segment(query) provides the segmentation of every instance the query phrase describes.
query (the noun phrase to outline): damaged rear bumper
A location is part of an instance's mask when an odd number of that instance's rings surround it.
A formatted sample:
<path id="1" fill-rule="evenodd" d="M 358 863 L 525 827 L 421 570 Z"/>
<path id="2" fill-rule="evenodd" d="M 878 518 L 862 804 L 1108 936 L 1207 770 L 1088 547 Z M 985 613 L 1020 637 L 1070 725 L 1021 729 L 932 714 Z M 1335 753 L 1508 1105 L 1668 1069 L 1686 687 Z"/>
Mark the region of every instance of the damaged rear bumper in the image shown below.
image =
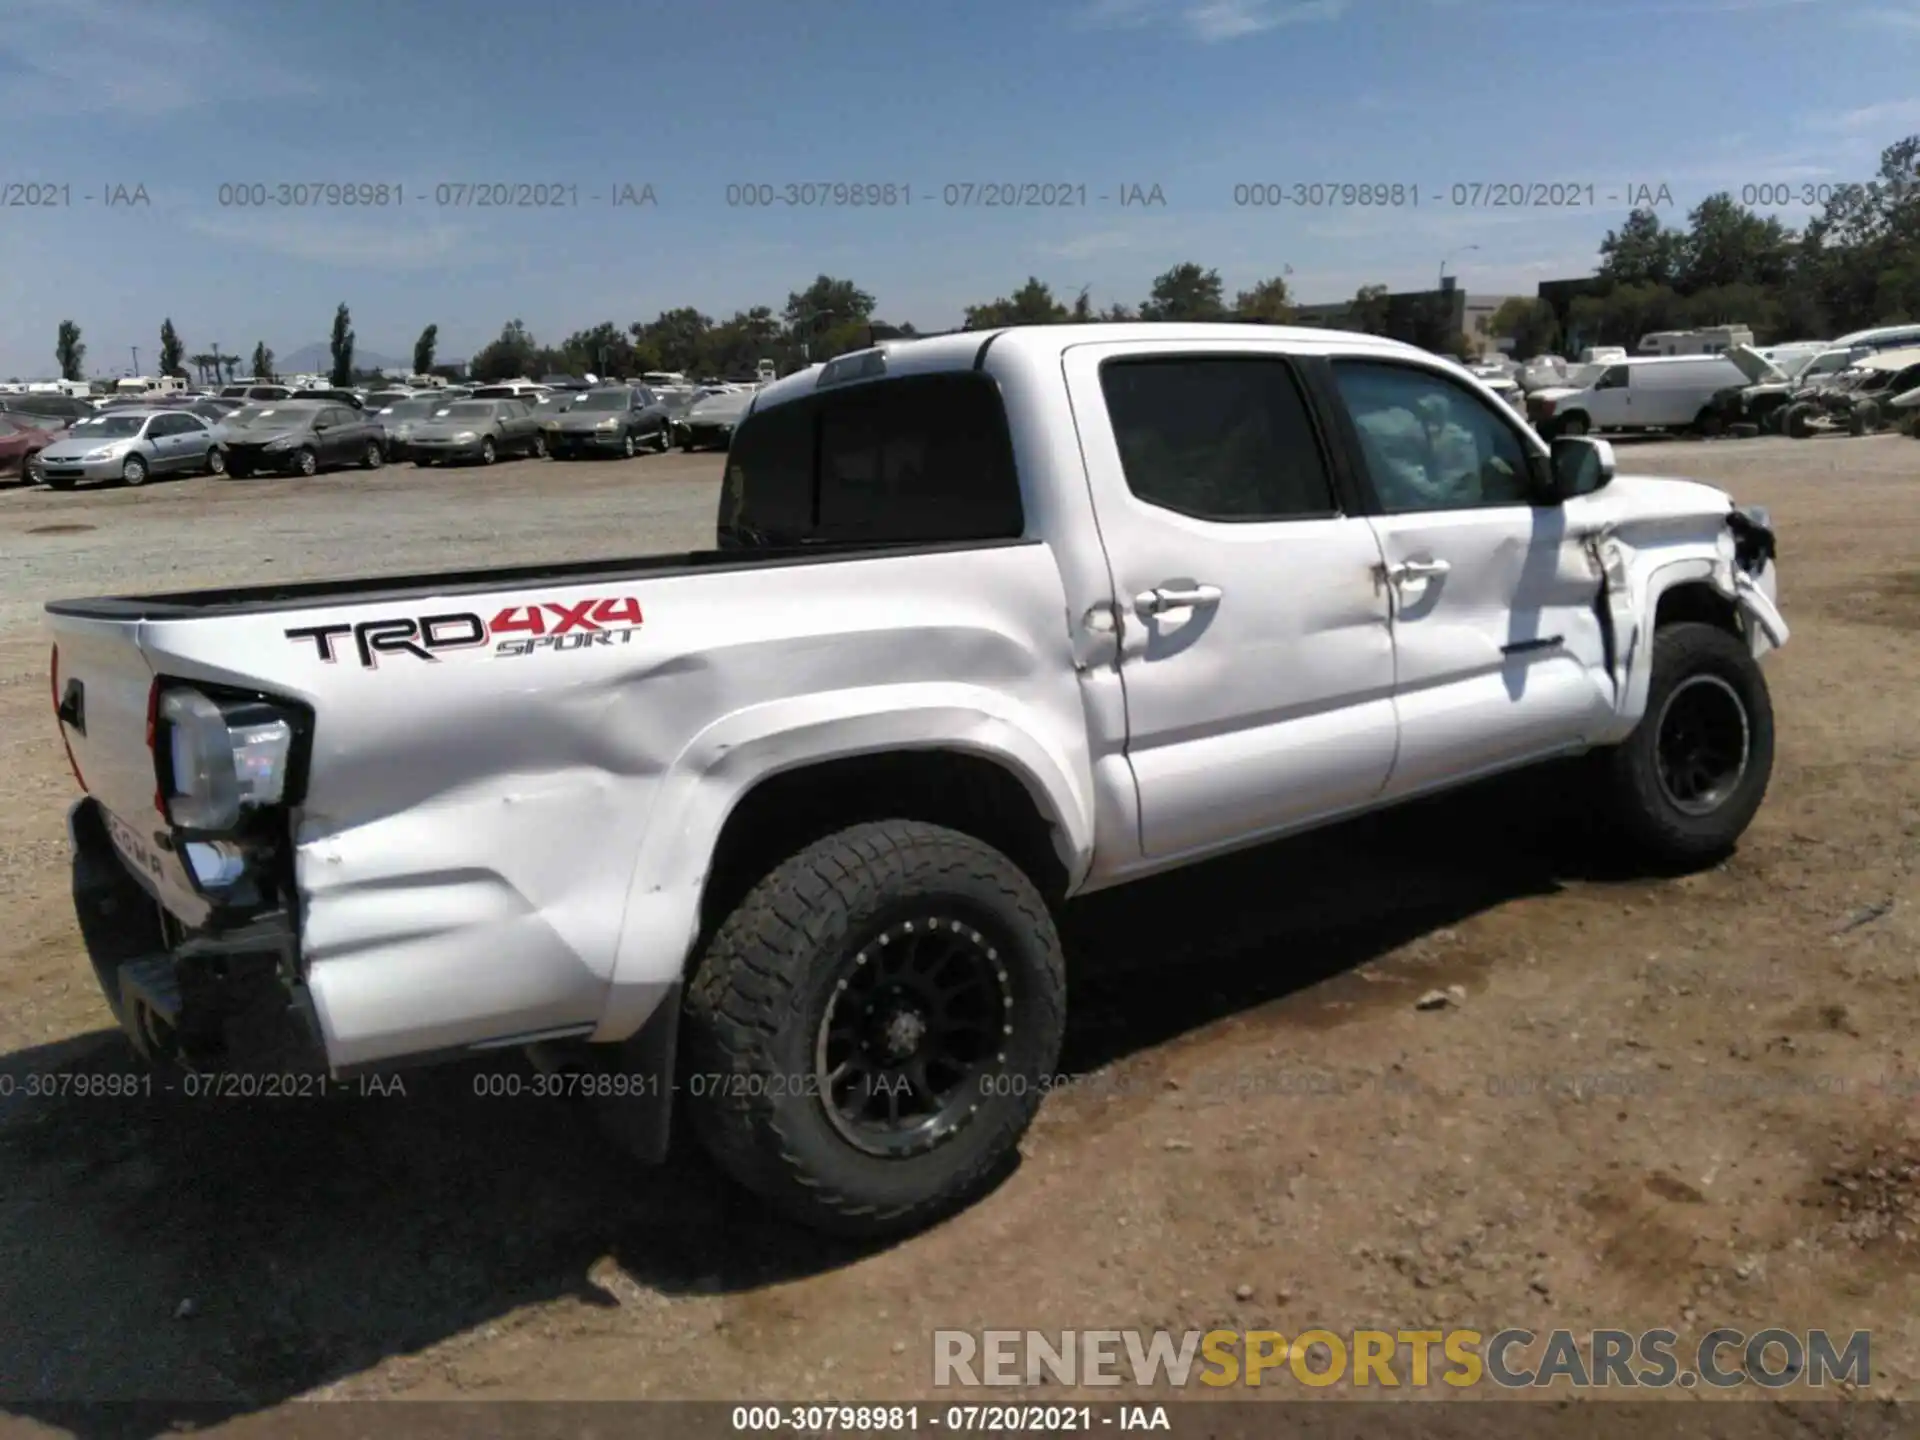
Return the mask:
<path id="1" fill-rule="evenodd" d="M 305 988 L 298 982 L 297 941 L 291 916 L 278 910 L 225 929 L 189 931 L 162 902 L 160 889 L 127 862 L 113 841 L 106 810 L 90 796 L 74 804 L 68 815 L 74 908 L 90 963 L 103 994 L 135 1049 L 150 1063 L 202 1071 L 249 1070 L 326 1073 L 325 1051 Z"/>

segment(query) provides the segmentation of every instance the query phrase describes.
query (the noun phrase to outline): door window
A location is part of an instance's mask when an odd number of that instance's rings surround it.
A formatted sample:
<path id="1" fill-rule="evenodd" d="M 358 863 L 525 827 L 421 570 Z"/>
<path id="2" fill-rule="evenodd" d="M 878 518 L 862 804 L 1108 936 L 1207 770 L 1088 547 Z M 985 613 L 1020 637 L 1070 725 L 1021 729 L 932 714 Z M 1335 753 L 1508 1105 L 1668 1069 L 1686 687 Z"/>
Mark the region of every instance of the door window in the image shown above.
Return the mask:
<path id="1" fill-rule="evenodd" d="M 1110 361 L 1101 368 L 1101 383 L 1130 491 L 1145 503 L 1202 520 L 1248 522 L 1330 517 L 1337 512 L 1327 467 L 1310 415 L 1290 366 L 1281 359 L 1231 356 L 1182 356 Z"/>
<path id="2" fill-rule="evenodd" d="M 1530 504 L 1533 500 L 1528 453 L 1514 428 L 1473 393 L 1437 374 L 1384 362 L 1334 362 L 1337 385 L 1350 411 L 1380 507 L 1388 514 Z"/>

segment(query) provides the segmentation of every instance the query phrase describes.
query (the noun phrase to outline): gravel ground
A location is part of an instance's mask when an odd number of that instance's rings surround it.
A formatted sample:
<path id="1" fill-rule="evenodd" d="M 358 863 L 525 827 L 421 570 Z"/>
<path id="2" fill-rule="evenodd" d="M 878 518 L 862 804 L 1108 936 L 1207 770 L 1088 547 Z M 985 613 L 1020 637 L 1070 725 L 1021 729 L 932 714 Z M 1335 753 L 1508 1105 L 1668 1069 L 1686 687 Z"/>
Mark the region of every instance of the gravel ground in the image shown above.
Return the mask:
<path id="1" fill-rule="evenodd" d="M 66 895 L 61 813 L 73 789 L 47 714 L 41 602 L 57 596 L 689 548 L 709 536 L 721 463 L 711 456 L 239 482 L 198 479 L 127 492 L 0 492 L 0 894 L 0 1245 L 0 1412 L 59 1425 L 60 1400 L 188 1396 L 257 1415 L 298 1396 L 886 1399 L 928 1395 L 933 1328 L 1601 1327 L 1872 1329 L 1875 1395 L 1915 1395 L 1920 1152 L 1911 1097 L 1919 1081 L 1920 745 L 1912 725 L 1920 668 L 1920 444 L 1882 438 L 1622 446 L 1623 469 L 1707 478 L 1775 511 L 1792 645 L 1769 664 L 1781 732 L 1773 793 L 1740 853 L 1714 871 L 1660 882 L 1620 874 L 1553 776 L 1530 776 L 1096 898 L 1068 915 L 1074 999 L 1066 1069 L 1091 1076 L 1048 1099 L 1018 1172 L 988 1201 L 927 1235 L 874 1253 L 827 1245 L 766 1220 L 692 1156 L 651 1172 L 607 1154 L 584 1119 L 540 1101 L 475 1100 L 473 1066 L 407 1077 L 405 1095 L 262 1104 L 28 1096 L 28 1076 L 124 1074 L 129 1062 L 84 964 Z"/>

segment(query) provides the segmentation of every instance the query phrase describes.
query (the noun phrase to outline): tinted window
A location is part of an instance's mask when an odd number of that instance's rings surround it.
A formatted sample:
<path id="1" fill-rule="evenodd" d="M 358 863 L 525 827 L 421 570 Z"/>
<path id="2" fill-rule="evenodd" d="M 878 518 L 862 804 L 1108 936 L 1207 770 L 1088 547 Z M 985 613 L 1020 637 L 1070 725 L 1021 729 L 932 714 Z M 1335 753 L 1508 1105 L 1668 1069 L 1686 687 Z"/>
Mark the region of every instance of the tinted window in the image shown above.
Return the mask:
<path id="1" fill-rule="evenodd" d="M 1475 394 L 1437 374 L 1389 364 L 1335 361 L 1336 381 L 1353 419 L 1377 497 L 1386 513 L 1397 513 L 1532 503 L 1527 452 L 1514 428 Z"/>
<path id="2" fill-rule="evenodd" d="M 1306 405 L 1289 366 L 1282 360 L 1232 357 L 1171 357 L 1160 359 L 1115 361 L 1102 366 L 1101 382 L 1130 491 L 1147 503 L 1198 518 L 1221 521 L 1248 521 L 1332 514 L 1335 510 L 1329 478 Z"/>
<path id="3" fill-rule="evenodd" d="M 1628 386 L 1630 370 L 1627 365 L 1613 365 L 1606 369 L 1594 384 L 1595 389 L 1622 388 Z"/>
<path id="4" fill-rule="evenodd" d="M 840 542 L 909 543 L 1019 537 L 1024 526 L 1016 472 L 999 391 L 987 378 L 970 372 L 906 378 L 823 393 L 749 416 L 731 445 L 721 505 L 720 540 L 722 547 Z"/>
<path id="5" fill-rule="evenodd" d="M 161 437 L 184 434 L 187 428 L 182 417 L 175 415 L 164 415 L 156 418 L 152 421 L 148 435 Z"/>

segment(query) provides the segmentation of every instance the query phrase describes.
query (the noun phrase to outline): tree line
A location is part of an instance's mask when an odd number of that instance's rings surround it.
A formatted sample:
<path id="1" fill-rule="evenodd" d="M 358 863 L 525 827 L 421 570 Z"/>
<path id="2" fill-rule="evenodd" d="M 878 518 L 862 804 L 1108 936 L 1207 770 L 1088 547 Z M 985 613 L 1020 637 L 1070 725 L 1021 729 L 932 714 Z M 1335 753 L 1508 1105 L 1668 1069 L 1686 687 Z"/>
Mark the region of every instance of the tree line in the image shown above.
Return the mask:
<path id="1" fill-rule="evenodd" d="M 1185 261 L 1155 277 L 1141 301 L 1094 307 L 1086 290 L 1065 301 L 1037 276 L 1003 297 L 965 307 L 965 328 L 1118 320 L 1311 323 L 1392 336 L 1463 357 L 1505 338 L 1519 359 L 1581 344 L 1632 344 L 1649 331 L 1729 323 L 1749 324 L 1760 342 L 1816 337 L 1920 318 L 1920 134 L 1885 148 L 1873 179 L 1836 187 L 1820 213 L 1798 232 L 1739 203 L 1726 191 L 1709 196 L 1689 213 L 1685 227 L 1666 227 L 1651 209 L 1638 209 L 1599 243 L 1598 266 L 1563 306 L 1543 297 L 1513 297 L 1468 336 L 1453 329 L 1452 308 L 1437 292 L 1393 297 L 1384 285 L 1365 285 L 1335 314 L 1300 315 L 1285 270 L 1229 297 L 1219 271 Z M 647 370 L 743 376 L 768 359 L 783 373 L 866 345 L 869 325 L 877 325 L 875 297 L 850 280 L 823 275 L 789 296 L 782 310 L 757 305 L 720 322 L 690 306 L 664 311 L 651 321 L 604 322 L 545 346 L 516 318 L 472 358 L 467 371 L 478 381 L 557 373 L 631 376 Z M 188 355 L 170 317 L 161 327 L 161 373 L 231 379 L 241 357 L 212 350 Z M 333 385 L 365 377 L 353 364 L 355 338 L 347 305 L 336 310 L 330 343 Z M 60 321 L 57 352 L 63 378 L 79 380 L 85 352 L 78 324 Z M 414 371 L 436 372 L 437 325 L 428 325 L 414 344 Z M 251 374 L 272 376 L 274 355 L 262 342 L 252 351 Z"/>

